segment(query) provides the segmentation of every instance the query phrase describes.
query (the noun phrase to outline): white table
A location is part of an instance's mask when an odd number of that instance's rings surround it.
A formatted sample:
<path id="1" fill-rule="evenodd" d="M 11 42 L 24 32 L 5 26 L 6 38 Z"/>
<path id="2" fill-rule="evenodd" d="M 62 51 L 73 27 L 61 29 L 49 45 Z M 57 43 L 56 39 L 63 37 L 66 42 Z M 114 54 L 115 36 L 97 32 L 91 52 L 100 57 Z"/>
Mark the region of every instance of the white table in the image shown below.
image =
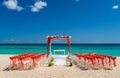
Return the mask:
<path id="1" fill-rule="evenodd" d="M 56 52 L 64 52 L 64 56 L 65 54 L 65 50 L 54 50 L 54 56 Z"/>

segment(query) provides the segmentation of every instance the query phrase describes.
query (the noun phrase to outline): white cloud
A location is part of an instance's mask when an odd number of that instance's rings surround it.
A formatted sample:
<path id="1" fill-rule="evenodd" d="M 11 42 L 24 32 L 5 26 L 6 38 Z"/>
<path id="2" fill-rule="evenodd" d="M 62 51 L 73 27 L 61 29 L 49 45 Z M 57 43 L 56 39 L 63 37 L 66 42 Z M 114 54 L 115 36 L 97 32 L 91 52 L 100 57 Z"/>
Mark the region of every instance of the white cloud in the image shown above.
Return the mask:
<path id="1" fill-rule="evenodd" d="M 15 40 L 14 39 L 10 39 L 9 41 L 14 42 Z"/>
<path id="2" fill-rule="evenodd" d="M 8 1 L 4 1 L 3 4 L 4 5 L 9 9 L 14 10 L 20 11 L 24 9 L 24 8 L 18 5 L 18 1 L 16 0 L 6 0 Z"/>
<path id="3" fill-rule="evenodd" d="M 21 41 L 19 40 L 18 40 L 11 38 L 12 39 L 5 40 L 2 42 L 9 43 L 16 43 Z"/>
<path id="4" fill-rule="evenodd" d="M 114 9 L 118 9 L 119 7 L 119 5 L 115 5 L 111 8 Z"/>
<path id="5" fill-rule="evenodd" d="M 79 2 L 81 0 L 76 0 L 74 1 Z"/>
<path id="6" fill-rule="evenodd" d="M 42 1 L 37 1 L 37 3 L 36 1 L 32 7 L 31 5 L 31 11 L 33 12 L 37 12 L 41 10 L 43 8 L 47 6 L 47 3 Z"/>

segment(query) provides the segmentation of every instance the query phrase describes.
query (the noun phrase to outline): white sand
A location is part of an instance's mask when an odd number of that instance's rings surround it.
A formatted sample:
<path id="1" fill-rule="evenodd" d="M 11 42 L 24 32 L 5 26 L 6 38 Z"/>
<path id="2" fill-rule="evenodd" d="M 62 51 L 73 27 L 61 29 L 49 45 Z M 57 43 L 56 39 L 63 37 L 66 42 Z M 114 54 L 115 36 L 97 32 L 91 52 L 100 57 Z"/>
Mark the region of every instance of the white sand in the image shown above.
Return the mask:
<path id="1" fill-rule="evenodd" d="M 8 71 L 1 71 L 10 65 L 9 58 L 10 55 L 0 55 L 0 78 L 120 78 L 120 58 L 117 58 L 117 64 L 118 66 L 112 70 L 106 70 L 102 69 L 98 70 L 82 70 L 75 66 L 69 67 L 61 66 L 45 67 L 38 67 L 34 69 L 30 70 L 23 70 L 25 71 L 16 70 L 10 71 L 12 70 Z"/>

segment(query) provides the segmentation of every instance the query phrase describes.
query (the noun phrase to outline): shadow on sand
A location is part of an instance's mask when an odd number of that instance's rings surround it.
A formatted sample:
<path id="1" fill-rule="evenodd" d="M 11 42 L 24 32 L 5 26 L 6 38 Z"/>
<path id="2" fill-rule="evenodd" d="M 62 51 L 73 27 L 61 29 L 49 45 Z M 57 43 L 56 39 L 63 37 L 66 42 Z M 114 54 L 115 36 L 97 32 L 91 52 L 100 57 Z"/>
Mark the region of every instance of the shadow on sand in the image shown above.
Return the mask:
<path id="1" fill-rule="evenodd" d="M 9 66 L 2 70 L 3 71 L 10 71 L 17 70 L 22 71 L 23 70 L 21 67 L 19 67 L 12 69 L 11 66 Z M 35 68 L 32 66 L 26 69 L 24 69 L 25 70 L 31 70 Z"/>

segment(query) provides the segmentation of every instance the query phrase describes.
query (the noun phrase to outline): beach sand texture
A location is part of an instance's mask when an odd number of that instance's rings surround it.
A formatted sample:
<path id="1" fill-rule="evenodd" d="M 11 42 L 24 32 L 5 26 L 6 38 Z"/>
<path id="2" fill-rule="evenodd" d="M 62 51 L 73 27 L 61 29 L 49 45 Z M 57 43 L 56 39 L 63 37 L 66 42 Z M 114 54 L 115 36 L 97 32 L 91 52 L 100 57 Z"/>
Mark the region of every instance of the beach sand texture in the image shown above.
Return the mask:
<path id="1" fill-rule="evenodd" d="M 98 70 L 82 70 L 79 68 L 75 66 L 70 67 L 60 66 L 44 67 L 39 67 L 29 70 L 22 70 L 24 71 L 18 70 L 9 70 L 9 72 L 6 68 L 10 66 L 10 62 L 9 57 L 10 56 L 12 55 L 0 55 L 0 78 L 120 78 L 120 57 L 117 58 L 117 67 L 112 70 L 106 70 L 102 69 Z"/>

